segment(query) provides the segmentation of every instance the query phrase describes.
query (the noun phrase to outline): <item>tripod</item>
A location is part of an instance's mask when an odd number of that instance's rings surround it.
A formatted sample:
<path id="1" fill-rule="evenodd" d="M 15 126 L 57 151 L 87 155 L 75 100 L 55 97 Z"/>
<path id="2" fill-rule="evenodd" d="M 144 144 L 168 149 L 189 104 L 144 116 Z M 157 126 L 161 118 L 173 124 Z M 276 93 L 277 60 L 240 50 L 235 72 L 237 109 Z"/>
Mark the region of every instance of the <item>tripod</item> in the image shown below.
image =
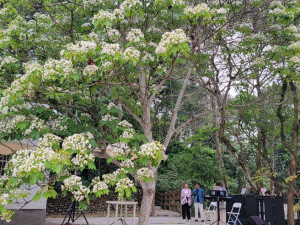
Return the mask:
<path id="1" fill-rule="evenodd" d="M 220 196 L 217 196 L 217 220 L 210 225 L 217 224 L 218 225 L 222 224 L 226 225 L 226 222 L 225 224 L 222 220 L 221 222 L 220 215 Z"/>
<path id="2" fill-rule="evenodd" d="M 67 213 L 64 218 L 64 219 L 61 225 L 66 225 L 70 223 L 71 222 L 69 221 L 74 222 L 82 215 L 84 218 L 86 222 L 86 224 L 89 224 L 86 218 L 84 213 L 83 212 L 82 210 L 79 215 L 75 218 L 76 206 L 76 201 L 74 201 L 70 206 Z M 66 219 L 69 215 L 68 222 L 66 223 L 64 223 Z"/>

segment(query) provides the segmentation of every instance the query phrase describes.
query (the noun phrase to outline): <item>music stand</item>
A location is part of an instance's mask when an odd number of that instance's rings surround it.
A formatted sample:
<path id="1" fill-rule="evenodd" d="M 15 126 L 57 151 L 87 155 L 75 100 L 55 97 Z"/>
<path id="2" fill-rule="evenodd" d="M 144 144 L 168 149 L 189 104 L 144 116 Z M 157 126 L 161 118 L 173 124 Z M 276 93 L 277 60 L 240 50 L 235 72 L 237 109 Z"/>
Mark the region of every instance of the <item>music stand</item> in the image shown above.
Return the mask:
<path id="1" fill-rule="evenodd" d="M 210 196 L 218 197 L 217 198 L 217 216 L 218 216 L 216 221 L 214 221 L 211 225 L 215 224 L 220 225 L 220 223 L 224 224 L 225 225 L 227 224 L 225 223 L 222 221 L 221 222 L 220 216 L 220 196 L 222 197 L 226 197 L 226 193 L 225 191 L 217 190 L 211 190 L 210 192 Z"/>
<path id="2" fill-rule="evenodd" d="M 86 218 L 84 213 L 83 212 L 82 210 L 79 215 L 79 217 L 78 215 L 75 219 L 76 207 L 76 201 L 74 201 L 70 206 L 66 215 L 65 216 L 63 221 L 61 225 L 64 225 L 65 219 L 66 221 L 67 216 L 69 216 L 68 221 L 65 225 L 70 224 L 70 219 L 72 223 L 76 221 L 82 214 L 85 220 L 87 225 L 89 225 L 89 224 Z"/>

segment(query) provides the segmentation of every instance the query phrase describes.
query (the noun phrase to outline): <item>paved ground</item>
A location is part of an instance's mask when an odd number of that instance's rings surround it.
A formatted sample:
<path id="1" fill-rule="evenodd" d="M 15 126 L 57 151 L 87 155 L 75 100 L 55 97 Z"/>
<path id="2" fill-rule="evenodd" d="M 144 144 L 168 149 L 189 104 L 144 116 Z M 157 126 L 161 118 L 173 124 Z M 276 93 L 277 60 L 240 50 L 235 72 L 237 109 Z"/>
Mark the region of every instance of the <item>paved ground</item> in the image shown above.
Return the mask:
<path id="1" fill-rule="evenodd" d="M 162 217 L 156 216 L 158 217 L 151 217 L 150 220 L 150 224 L 157 225 L 178 224 L 203 225 L 203 223 L 201 222 L 194 222 L 194 218 L 191 222 L 184 222 L 181 217 L 176 217 L 170 216 Z M 110 218 L 109 223 L 108 223 L 107 219 L 102 217 L 103 218 L 87 218 L 90 225 L 105 225 L 110 224 L 114 222 L 114 218 Z M 46 220 L 46 224 L 44 225 L 59 225 L 63 222 L 63 218 L 47 218 Z M 83 224 L 82 225 L 86 224 L 83 218 L 79 218 L 74 224 L 79 225 Z M 133 225 L 133 218 L 129 218 L 127 221 L 128 225 Z M 123 224 L 119 221 L 118 220 L 118 225 L 121 224 L 119 225 Z M 139 219 L 136 219 L 136 225 L 138 220 Z"/>

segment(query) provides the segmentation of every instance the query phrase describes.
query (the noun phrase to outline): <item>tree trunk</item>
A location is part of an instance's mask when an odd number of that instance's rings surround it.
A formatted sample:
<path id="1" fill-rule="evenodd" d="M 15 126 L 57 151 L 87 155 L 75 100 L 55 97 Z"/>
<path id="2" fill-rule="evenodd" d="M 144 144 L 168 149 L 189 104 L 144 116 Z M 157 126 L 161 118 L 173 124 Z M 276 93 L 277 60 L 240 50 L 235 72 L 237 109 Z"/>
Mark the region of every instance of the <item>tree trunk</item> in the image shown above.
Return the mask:
<path id="1" fill-rule="evenodd" d="M 140 216 L 139 218 L 138 225 L 149 225 L 149 219 L 151 211 L 153 198 L 154 198 L 155 190 L 155 183 L 149 182 L 150 183 L 141 182 L 142 190 L 143 190 L 143 194 L 140 212 Z"/>
<path id="2" fill-rule="evenodd" d="M 289 84 L 293 97 L 293 133 L 292 131 L 293 139 L 292 152 L 290 158 L 290 166 L 289 170 L 290 174 L 289 175 L 293 177 L 289 183 L 290 186 L 287 193 L 287 206 L 288 210 L 287 215 L 287 219 L 288 225 L 293 225 L 295 224 L 294 217 L 294 204 L 293 206 L 295 192 L 295 188 L 297 173 L 297 155 L 298 149 L 299 119 L 299 104 L 297 92 L 297 88 L 294 84 L 292 80 Z"/>
<path id="3" fill-rule="evenodd" d="M 216 141 L 215 146 L 216 144 L 217 161 L 218 161 L 220 173 L 223 181 L 224 186 L 229 192 L 229 189 L 226 174 L 226 170 L 224 164 L 224 163 L 221 152 L 220 139 L 219 132 L 220 131 L 216 130 L 215 135 Z M 215 100 L 213 95 L 211 93 L 211 99 L 213 114 L 214 126 L 216 127 L 218 126 L 217 115 L 217 110 Z"/>
<path id="4" fill-rule="evenodd" d="M 294 190 L 296 178 L 295 178 L 290 181 L 289 183 L 290 187 L 288 188 L 287 195 L 287 224 L 290 225 L 295 225 L 294 214 L 294 200 L 295 190 Z M 297 172 L 296 167 L 296 159 L 293 154 L 291 154 L 290 163 L 290 176 L 296 175 Z"/>

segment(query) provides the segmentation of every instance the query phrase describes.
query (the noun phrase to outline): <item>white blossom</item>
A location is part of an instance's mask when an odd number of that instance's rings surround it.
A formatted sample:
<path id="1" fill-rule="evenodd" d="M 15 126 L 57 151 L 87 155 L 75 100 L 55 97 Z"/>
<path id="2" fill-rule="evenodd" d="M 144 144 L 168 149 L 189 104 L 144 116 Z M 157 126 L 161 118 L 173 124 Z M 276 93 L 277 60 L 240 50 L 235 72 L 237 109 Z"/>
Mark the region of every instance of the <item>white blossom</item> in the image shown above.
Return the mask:
<path id="1" fill-rule="evenodd" d="M 121 192 L 128 188 L 132 188 L 134 186 L 133 181 L 132 181 L 128 178 L 123 178 L 118 182 L 117 182 L 115 191 L 116 190 L 117 192 Z"/>
<path id="2" fill-rule="evenodd" d="M 181 29 L 177 29 L 171 32 L 167 32 L 162 35 L 162 38 L 158 46 L 155 51 L 157 54 L 161 54 L 167 51 L 167 49 L 168 49 L 181 43 L 187 42 L 188 40 L 183 30 Z"/>
<path id="3" fill-rule="evenodd" d="M 138 6 L 142 6 L 142 2 L 139 0 L 125 0 L 125 1 L 121 3 L 120 8 L 122 11 L 129 10 L 134 7 Z"/>
<path id="4" fill-rule="evenodd" d="M 144 35 L 140 29 L 131 29 L 129 33 L 127 35 L 126 39 L 130 42 L 140 42 L 141 39 L 144 38 Z"/>
<path id="5" fill-rule="evenodd" d="M 110 153 L 110 155 L 113 159 L 114 158 L 122 156 L 125 156 L 125 152 L 123 148 L 114 146 L 113 148 L 112 146 L 112 149 Z"/>
<path id="6" fill-rule="evenodd" d="M 124 56 L 126 60 L 139 60 L 140 55 L 140 51 L 139 51 L 133 47 L 128 47 L 124 52 Z"/>
<path id="7" fill-rule="evenodd" d="M 145 51 L 144 57 L 143 55 L 142 61 L 146 62 L 147 61 L 154 61 L 155 60 L 154 55 L 153 57 L 150 53 L 146 52 Z"/>
<path id="8" fill-rule="evenodd" d="M 111 13 L 107 11 L 100 9 L 102 10 L 99 10 L 97 14 L 95 14 L 93 18 L 93 22 L 95 22 L 95 21 L 100 19 L 101 20 L 110 20 L 112 21 L 116 19 L 116 17 L 114 13 Z"/>
<path id="9" fill-rule="evenodd" d="M 299 50 L 300 50 L 300 41 L 296 41 L 298 42 L 294 42 L 291 44 L 289 46 L 290 49 Z"/>
<path id="10" fill-rule="evenodd" d="M 76 44 L 71 43 L 66 45 L 66 49 L 70 51 L 70 52 L 74 52 L 80 54 L 88 53 L 89 51 L 94 50 L 95 50 L 97 46 L 95 42 L 93 41 L 80 41 Z"/>
<path id="11" fill-rule="evenodd" d="M 96 191 L 100 191 L 107 190 L 108 189 L 108 185 L 104 182 L 100 181 L 100 177 L 95 177 L 92 181 L 93 188 L 92 191 L 94 193 L 98 192 Z"/>
<path id="12" fill-rule="evenodd" d="M 290 58 L 290 61 L 296 64 L 300 63 L 300 57 L 298 56 L 293 56 L 294 57 Z"/>
<path id="13" fill-rule="evenodd" d="M 108 110 L 111 110 L 113 108 L 117 108 L 117 106 L 112 102 L 110 102 L 107 107 Z"/>
<path id="14" fill-rule="evenodd" d="M 146 177 L 146 179 L 153 178 L 154 176 L 154 175 L 153 171 L 145 167 L 146 168 L 142 168 L 137 171 L 137 175 L 140 180 L 144 180 Z"/>
<path id="15" fill-rule="evenodd" d="M 134 163 L 129 159 L 125 159 L 127 160 L 122 161 L 120 164 L 121 167 L 126 168 L 133 168 L 134 167 Z"/>
<path id="16" fill-rule="evenodd" d="M 140 147 L 139 155 L 142 157 L 144 157 L 152 159 L 156 159 L 157 155 L 156 157 L 157 154 L 161 154 L 164 149 L 164 148 L 160 143 L 156 142 L 152 142 L 144 144 Z"/>
<path id="17" fill-rule="evenodd" d="M 114 117 L 109 114 L 105 114 L 107 115 L 102 116 L 101 120 L 104 121 L 113 121 L 119 119 L 116 117 Z"/>
<path id="18" fill-rule="evenodd" d="M 80 152 L 85 153 L 86 150 L 91 149 L 91 146 L 89 142 L 90 141 L 89 137 L 86 133 L 82 133 L 80 134 L 75 134 L 71 136 L 68 137 L 63 141 L 62 148 L 66 150 L 70 149 L 75 151 L 79 151 Z"/>
<path id="19" fill-rule="evenodd" d="M 105 54 L 112 56 L 113 56 L 120 51 L 120 47 L 118 43 L 114 44 L 109 44 L 105 42 L 103 42 L 101 43 L 102 49 L 102 53 Z"/>
<path id="20" fill-rule="evenodd" d="M 118 126 L 119 126 L 127 128 L 131 128 L 132 127 L 132 123 L 131 125 L 128 121 L 124 120 L 120 122 L 119 121 Z"/>
<path id="21" fill-rule="evenodd" d="M 83 74 L 84 76 L 88 76 L 95 75 L 99 69 L 96 65 L 87 65 L 83 71 Z"/>
<path id="22" fill-rule="evenodd" d="M 208 8 L 207 4 L 203 3 L 201 3 L 193 7 L 191 7 L 189 6 L 184 9 L 184 14 L 189 16 L 191 15 L 195 15 L 202 12 L 208 12 L 209 10 L 209 6 Z"/>
<path id="23" fill-rule="evenodd" d="M 134 129 L 130 128 L 127 128 L 127 130 L 126 128 L 121 136 L 122 139 L 132 139 L 134 134 L 135 134 L 135 133 Z"/>
<path id="24" fill-rule="evenodd" d="M 114 29 L 107 29 L 107 34 L 110 40 L 114 42 L 119 40 L 120 36 L 120 34 L 118 30 Z"/>

